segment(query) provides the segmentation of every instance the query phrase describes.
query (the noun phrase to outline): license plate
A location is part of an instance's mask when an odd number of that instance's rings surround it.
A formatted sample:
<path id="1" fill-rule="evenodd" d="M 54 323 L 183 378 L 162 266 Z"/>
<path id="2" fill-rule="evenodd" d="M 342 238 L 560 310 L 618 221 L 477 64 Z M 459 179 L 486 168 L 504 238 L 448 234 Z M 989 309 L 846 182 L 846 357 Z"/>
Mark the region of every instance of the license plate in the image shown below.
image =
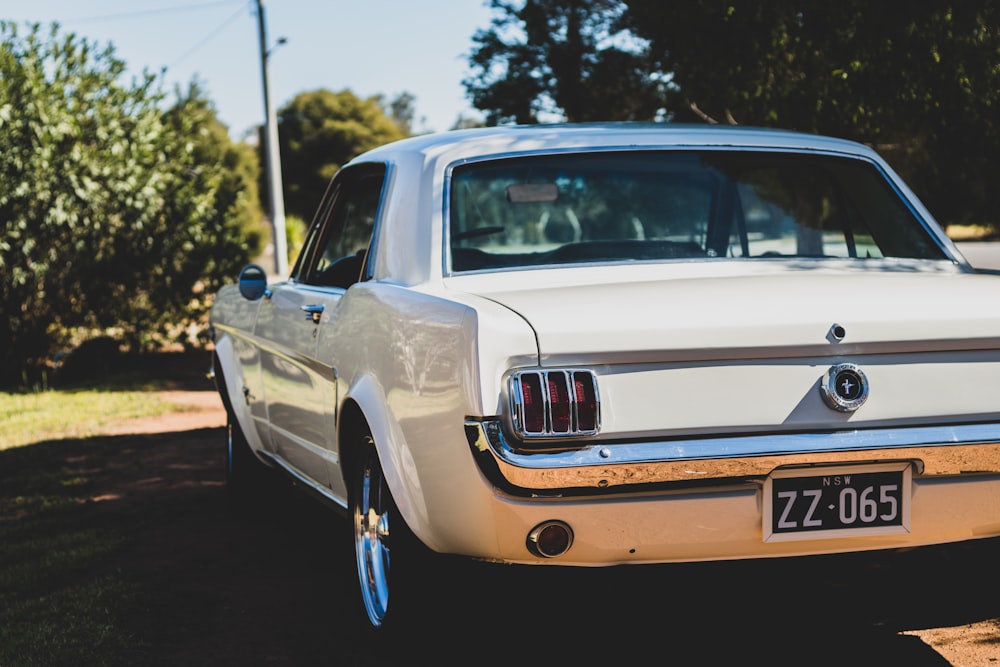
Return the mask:
<path id="1" fill-rule="evenodd" d="M 765 542 L 778 541 L 833 538 L 866 535 L 878 535 L 909 532 L 911 466 L 907 463 L 880 463 L 830 467 L 777 469 L 769 476 L 764 485 L 763 537 Z"/>

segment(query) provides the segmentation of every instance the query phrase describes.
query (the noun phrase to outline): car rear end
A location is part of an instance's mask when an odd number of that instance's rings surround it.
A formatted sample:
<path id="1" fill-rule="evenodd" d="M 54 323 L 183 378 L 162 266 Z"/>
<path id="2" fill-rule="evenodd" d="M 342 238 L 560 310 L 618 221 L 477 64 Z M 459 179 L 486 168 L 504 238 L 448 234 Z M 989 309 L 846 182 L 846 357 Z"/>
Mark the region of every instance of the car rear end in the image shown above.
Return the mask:
<path id="1" fill-rule="evenodd" d="M 500 560 L 591 565 L 769 557 L 910 547 L 1000 535 L 1000 307 L 996 276 L 974 274 L 885 164 L 866 151 L 687 145 L 670 148 L 571 150 L 463 162 L 450 173 L 448 287 L 499 304 L 532 328 L 538 344 L 537 363 L 509 369 L 498 388 L 484 378 L 485 415 L 469 415 L 465 426 L 471 450 L 492 490 Z"/>
<path id="2" fill-rule="evenodd" d="M 701 286 L 694 277 L 644 282 L 616 279 L 620 294 L 664 293 L 656 307 L 630 309 L 609 285 L 491 294 L 529 320 L 563 329 L 538 336 L 542 362 L 536 367 L 512 369 L 502 390 L 497 417 L 470 420 L 466 427 L 481 466 L 504 501 L 524 514 L 525 540 L 537 526 L 552 521 L 565 523 L 566 552 L 550 555 L 580 562 L 681 560 L 768 556 L 910 546 L 996 535 L 1000 526 L 1000 385 L 1000 350 L 988 332 L 1000 325 L 994 315 L 970 316 L 976 301 L 993 299 L 993 279 L 981 276 L 921 276 L 905 281 L 830 267 L 807 277 L 747 272 L 712 281 L 721 291 L 710 307 L 691 312 L 684 305 Z M 870 298 L 851 307 L 827 296 L 862 278 Z M 756 323 L 719 330 L 719 312 L 738 315 L 757 308 Z M 936 303 L 941 320 L 913 320 L 915 293 L 924 304 Z M 591 318 L 585 306 L 600 308 L 605 317 Z M 964 296 L 946 300 L 958 283 Z"/>

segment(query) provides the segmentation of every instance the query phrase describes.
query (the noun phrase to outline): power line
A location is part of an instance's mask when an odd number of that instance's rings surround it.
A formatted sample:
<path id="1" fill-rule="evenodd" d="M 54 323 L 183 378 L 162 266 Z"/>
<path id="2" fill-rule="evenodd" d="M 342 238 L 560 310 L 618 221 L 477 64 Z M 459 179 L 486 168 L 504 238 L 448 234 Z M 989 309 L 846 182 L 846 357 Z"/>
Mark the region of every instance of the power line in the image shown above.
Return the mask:
<path id="1" fill-rule="evenodd" d="M 241 8 L 227 18 L 206 36 L 173 60 L 169 67 L 174 67 L 199 50 L 212 40 L 238 18 L 247 8 L 248 0 L 219 0 L 214 2 L 208 2 L 161 8 L 85 17 L 74 18 L 57 21 L 61 24 L 74 24 L 129 20 L 141 20 L 153 17 L 215 8 L 240 4 Z"/>
<path id="2" fill-rule="evenodd" d="M 197 51 L 202 47 L 213 39 L 238 18 L 243 14 L 245 8 L 241 8 L 234 13 L 221 24 L 205 37 L 176 59 L 170 66 L 173 67 Z"/>
<path id="3" fill-rule="evenodd" d="M 116 20 L 124 20 L 144 18 L 168 14 L 173 14 L 236 4 L 246 4 L 246 0 L 217 0 L 219 1 L 153 9 L 95 16 L 66 19 L 58 21 L 63 24 L 74 23 L 85 23 Z"/>

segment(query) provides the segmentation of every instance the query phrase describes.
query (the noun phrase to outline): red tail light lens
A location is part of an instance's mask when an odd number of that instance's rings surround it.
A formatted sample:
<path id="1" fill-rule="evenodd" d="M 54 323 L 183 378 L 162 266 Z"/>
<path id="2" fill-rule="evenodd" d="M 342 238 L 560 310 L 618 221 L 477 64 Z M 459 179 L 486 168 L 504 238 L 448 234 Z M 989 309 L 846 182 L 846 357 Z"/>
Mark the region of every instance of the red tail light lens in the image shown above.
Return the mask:
<path id="1" fill-rule="evenodd" d="M 597 431 L 598 426 L 598 406 L 595 380 L 593 374 L 588 372 L 575 372 L 573 376 L 575 397 L 577 412 L 577 429 L 583 432 Z"/>
<path id="2" fill-rule="evenodd" d="M 550 404 L 551 424 L 552 433 L 566 434 L 571 430 L 571 409 L 569 389 L 566 372 L 548 372 L 547 377 Z"/>
<path id="3" fill-rule="evenodd" d="M 581 436 L 596 434 L 600 427 L 598 394 L 596 379 L 592 372 L 579 370 L 551 370 L 547 371 L 526 371 L 513 374 L 510 379 L 510 398 L 513 424 L 519 436 L 524 438 Z"/>
<path id="4" fill-rule="evenodd" d="M 546 420 L 545 402 L 543 398 L 541 376 L 537 374 L 526 374 L 520 378 L 520 399 L 523 407 L 522 414 L 522 427 L 525 432 L 539 434 L 545 432 Z"/>

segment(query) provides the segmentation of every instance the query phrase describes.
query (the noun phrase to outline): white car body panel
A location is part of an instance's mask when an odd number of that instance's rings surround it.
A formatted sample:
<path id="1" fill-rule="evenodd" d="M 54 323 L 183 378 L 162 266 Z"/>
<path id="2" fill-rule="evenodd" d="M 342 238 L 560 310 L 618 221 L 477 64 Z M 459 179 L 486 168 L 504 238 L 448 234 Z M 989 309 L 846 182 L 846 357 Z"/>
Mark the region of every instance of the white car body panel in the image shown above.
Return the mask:
<path id="1" fill-rule="evenodd" d="M 813 269 L 804 276 L 782 266 L 742 267 L 725 277 L 691 278 L 684 274 L 693 264 L 673 270 L 670 278 L 632 281 L 630 267 L 602 272 L 606 283 L 587 283 L 586 270 L 562 269 L 578 278 L 571 286 L 551 286 L 551 279 L 535 276 L 542 287 L 515 285 L 509 293 L 502 277 L 492 279 L 493 289 L 483 286 L 479 293 L 504 304 L 535 325 L 543 366 L 574 366 L 614 363 L 614 372 L 599 377 L 603 395 L 612 409 L 604 415 L 604 435 L 619 437 L 695 432 L 710 422 L 717 431 L 771 429 L 778 425 L 813 428 L 861 420 L 861 414 L 842 415 L 803 400 L 815 387 L 832 356 L 866 363 L 872 384 L 881 390 L 865 407 L 864 421 L 960 419 L 969 416 L 1000 417 L 1000 383 L 962 383 L 969 371 L 996 378 L 998 354 L 992 333 L 1000 329 L 1000 297 L 990 276 L 965 276 L 953 271 L 872 275 L 835 266 Z M 921 390 L 923 377 L 932 377 L 952 388 L 945 396 Z M 846 328 L 847 338 L 833 345 L 826 339 L 834 322 Z M 647 398 L 655 396 L 662 409 L 651 410 Z M 925 310 L 931 304 L 939 316 L 930 321 Z M 905 364 L 901 355 L 921 353 Z"/>

